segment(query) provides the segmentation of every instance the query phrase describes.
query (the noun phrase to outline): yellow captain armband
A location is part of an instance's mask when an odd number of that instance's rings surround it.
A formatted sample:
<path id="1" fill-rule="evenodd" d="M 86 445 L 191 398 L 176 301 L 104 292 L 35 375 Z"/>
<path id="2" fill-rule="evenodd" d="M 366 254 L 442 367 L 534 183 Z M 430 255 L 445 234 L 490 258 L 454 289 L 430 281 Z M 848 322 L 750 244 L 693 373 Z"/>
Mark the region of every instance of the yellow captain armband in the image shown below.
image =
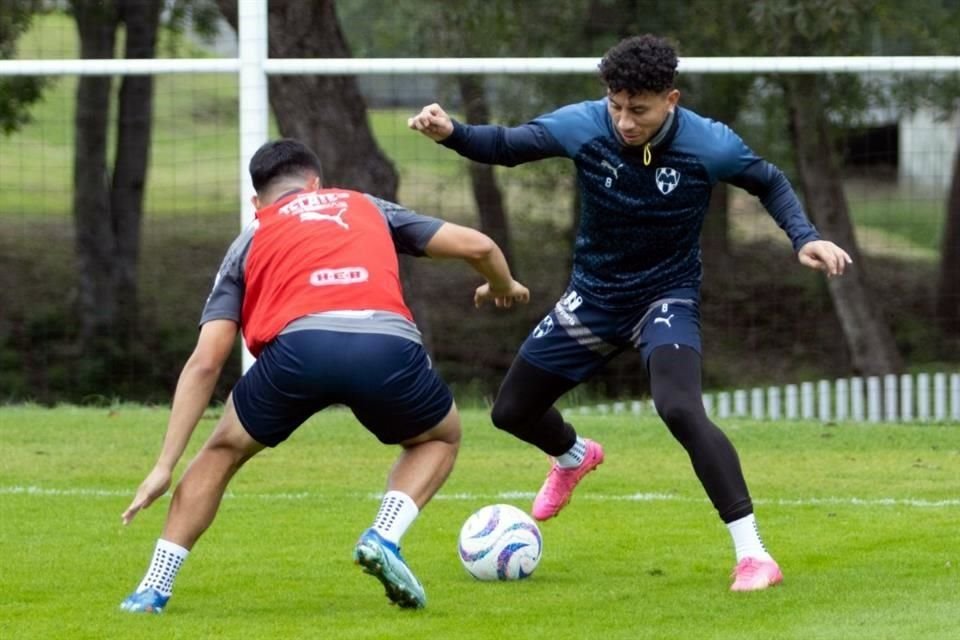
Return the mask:
<path id="1" fill-rule="evenodd" d="M 643 155 L 643 160 L 644 166 L 650 166 L 652 159 L 652 152 L 650 143 L 648 143 L 644 146 Z"/>

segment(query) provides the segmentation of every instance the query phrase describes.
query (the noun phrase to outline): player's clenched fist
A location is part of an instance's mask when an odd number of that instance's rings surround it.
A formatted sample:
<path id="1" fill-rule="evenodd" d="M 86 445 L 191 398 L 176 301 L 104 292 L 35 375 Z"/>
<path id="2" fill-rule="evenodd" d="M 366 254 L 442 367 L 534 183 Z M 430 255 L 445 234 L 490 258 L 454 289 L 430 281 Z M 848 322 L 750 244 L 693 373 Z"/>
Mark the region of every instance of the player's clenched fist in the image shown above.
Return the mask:
<path id="1" fill-rule="evenodd" d="M 445 111 L 441 108 L 439 104 L 434 103 L 424 107 L 420 113 L 408 119 L 408 127 L 419 132 L 436 141 L 440 141 L 450 136 L 453 131 L 453 124 L 451 119 Z"/>
<path id="2" fill-rule="evenodd" d="M 513 280 L 508 286 L 500 289 L 493 289 L 488 282 L 478 287 L 475 292 L 474 301 L 477 308 L 481 307 L 484 302 L 491 301 L 499 308 L 510 308 L 514 302 L 525 304 L 529 302 L 530 296 L 529 289 L 517 281 Z"/>

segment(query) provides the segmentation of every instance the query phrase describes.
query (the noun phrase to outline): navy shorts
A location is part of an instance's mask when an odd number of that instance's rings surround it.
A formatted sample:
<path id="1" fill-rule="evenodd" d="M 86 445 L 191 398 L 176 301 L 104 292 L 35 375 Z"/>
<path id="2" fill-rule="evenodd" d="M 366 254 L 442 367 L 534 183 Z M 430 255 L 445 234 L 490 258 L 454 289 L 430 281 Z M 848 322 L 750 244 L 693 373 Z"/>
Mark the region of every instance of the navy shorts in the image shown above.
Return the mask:
<path id="1" fill-rule="evenodd" d="M 315 413 L 333 404 L 346 405 L 366 428 L 385 444 L 395 444 L 417 436 L 435 426 L 447 415 L 453 403 L 453 395 L 434 369 L 423 346 L 404 338 L 390 335 L 342 332 L 310 329 L 283 334 L 272 341 L 234 387 L 232 397 L 241 424 L 257 442 L 272 447 L 287 439 L 298 427 Z"/>
<path id="2" fill-rule="evenodd" d="M 687 288 L 670 291 L 648 304 L 634 311 L 614 311 L 597 306 L 579 295 L 575 289 L 569 287 L 552 310 L 534 329 L 522 345 L 520 355 L 533 365 L 576 382 L 585 380 L 617 355 L 630 347 L 639 351 L 646 367 L 653 349 L 666 345 L 688 346 L 701 353 L 701 339 L 698 295 L 696 290 Z"/>

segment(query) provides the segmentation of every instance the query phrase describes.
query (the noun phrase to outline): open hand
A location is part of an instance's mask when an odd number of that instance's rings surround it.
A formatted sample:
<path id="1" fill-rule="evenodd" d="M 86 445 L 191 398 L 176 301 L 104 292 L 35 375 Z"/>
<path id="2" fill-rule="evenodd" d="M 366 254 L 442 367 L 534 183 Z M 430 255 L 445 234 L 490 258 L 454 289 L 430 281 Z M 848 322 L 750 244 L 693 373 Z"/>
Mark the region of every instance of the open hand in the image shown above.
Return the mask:
<path id="1" fill-rule="evenodd" d="M 158 498 L 164 494 L 170 486 L 172 474 L 170 470 L 159 466 L 153 469 L 140 485 L 133 500 L 121 516 L 124 525 L 128 525 L 139 511 L 148 507 Z"/>
<path id="2" fill-rule="evenodd" d="M 848 253 L 832 242 L 823 240 L 818 240 L 805 243 L 798 253 L 798 260 L 807 267 L 823 271 L 830 277 L 843 275 L 846 266 L 853 263 Z"/>

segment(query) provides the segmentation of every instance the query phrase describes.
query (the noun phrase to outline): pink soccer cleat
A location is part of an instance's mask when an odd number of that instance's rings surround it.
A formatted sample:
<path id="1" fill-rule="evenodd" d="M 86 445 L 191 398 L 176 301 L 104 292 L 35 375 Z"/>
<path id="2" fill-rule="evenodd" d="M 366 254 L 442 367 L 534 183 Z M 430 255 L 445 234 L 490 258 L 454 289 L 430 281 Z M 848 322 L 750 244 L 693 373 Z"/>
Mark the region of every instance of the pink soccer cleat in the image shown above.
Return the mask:
<path id="1" fill-rule="evenodd" d="M 731 587 L 731 591 L 752 591 L 765 589 L 780 584 L 783 580 L 783 575 L 778 565 L 773 559 L 763 560 L 752 557 L 744 557 L 736 566 L 732 574 L 734 581 Z"/>
<path id="2" fill-rule="evenodd" d="M 604 459 L 604 453 L 600 444 L 588 439 L 583 439 L 586 446 L 584 460 L 580 466 L 573 468 L 561 468 L 555 462 L 543 485 L 534 500 L 531 513 L 536 520 L 545 520 L 555 516 L 570 500 L 574 489 L 583 477 L 602 463 Z"/>

